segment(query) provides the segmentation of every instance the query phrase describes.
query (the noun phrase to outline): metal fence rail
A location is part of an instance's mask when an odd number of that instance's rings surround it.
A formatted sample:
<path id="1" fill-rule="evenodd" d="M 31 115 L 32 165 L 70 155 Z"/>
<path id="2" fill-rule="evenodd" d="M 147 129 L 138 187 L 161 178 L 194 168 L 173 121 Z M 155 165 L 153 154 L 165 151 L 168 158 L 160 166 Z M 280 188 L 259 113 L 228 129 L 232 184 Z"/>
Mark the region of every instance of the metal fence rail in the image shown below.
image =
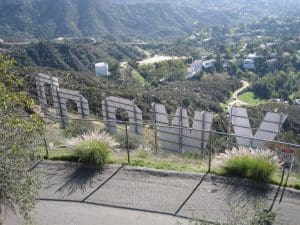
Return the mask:
<path id="1" fill-rule="evenodd" d="M 119 142 L 119 148 L 114 150 L 115 158 L 120 156 L 130 165 L 138 165 L 139 161 L 147 160 L 147 154 L 151 154 L 150 163 L 160 162 L 170 166 L 174 162 L 182 165 L 197 164 L 203 166 L 202 174 L 169 172 L 165 173 L 161 171 L 128 166 L 110 165 L 107 170 L 95 172 L 89 168 L 77 166 L 73 172 L 68 165 L 58 167 L 54 164 L 50 167 L 45 167 L 43 172 L 47 178 L 44 185 L 46 190 L 41 199 L 48 200 L 48 193 L 55 191 L 54 197 L 62 201 L 67 201 L 71 199 L 85 203 L 151 212 L 188 218 L 193 218 L 198 215 L 205 215 L 205 220 L 212 221 L 225 220 L 230 210 L 228 206 L 233 202 L 240 205 L 251 204 L 262 199 L 267 199 L 266 207 L 273 207 L 272 201 L 280 201 L 286 189 L 276 194 L 274 188 L 266 194 L 248 186 L 248 182 L 241 187 L 238 183 L 233 183 L 208 173 L 213 171 L 214 159 L 218 154 L 236 147 L 240 147 L 236 141 L 236 137 L 249 138 L 231 133 L 195 129 L 200 134 L 204 133 L 209 136 L 203 152 L 203 146 L 198 145 L 198 152 L 186 153 L 183 148 L 181 153 L 172 151 L 171 143 L 178 144 L 178 140 L 170 140 L 170 151 L 161 148 L 161 140 L 158 131 L 159 127 L 181 129 L 185 132 L 190 132 L 192 128 L 165 125 L 150 123 L 132 123 L 128 121 L 113 121 L 117 123 L 117 132 L 110 135 Z M 50 155 L 55 152 L 65 151 L 68 147 L 65 141 L 74 138 L 80 139 L 80 135 L 90 132 L 108 132 L 105 125 L 112 120 L 89 119 L 70 119 L 68 125 L 63 129 L 54 121 L 47 117 L 43 117 L 45 125 L 45 145 Z M 270 141 L 262 139 L 256 139 L 260 141 L 266 141 L 266 147 L 277 152 L 279 156 L 285 151 L 286 153 L 293 152 L 294 158 L 284 171 L 285 175 L 280 182 L 280 186 L 286 186 L 289 178 L 300 174 L 300 145 L 278 141 Z M 132 132 L 129 126 L 138 126 L 142 126 L 144 131 L 142 135 Z M 51 189 L 58 181 L 60 189 Z M 191 137 L 202 142 L 202 134 L 197 137 Z M 62 179 L 53 179 L 58 175 Z M 89 174 L 87 183 L 86 173 Z M 82 194 L 83 189 L 88 191 Z M 37 167 L 43 169 L 43 165 Z M 214 192 L 217 188 L 218 194 Z"/>
<path id="2" fill-rule="evenodd" d="M 211 172 L 212 161 L 217 154 L 222 153 L 226 150 L 230 150 L 234 147 L 238 148 L 242 146 L 237 143 L 236 138 L 250 138 L 238 134 L 222 132 L 211 130 L 210 131 L 177 126 L 172 126 L 160 124 L 146 123 L 134 123 L 126 121 L 112 121 L 117 123 L 117 132 L 111 134 L 120 144 L 120 148 L 122 153 L 126 154 L 127 161 L 130 165 L 130 159 L 140 150 L 145 150 L 155 156 L 159 156 L 164 157 L 163 153 L 174 155 L 177 157 L 184 157 L 189 154 L 197 160 L 198 159 L 207 163 L 207 170 Z M 57 138 L 66 139 L 71 138 L 87 132 L 91 132 L 95 130 L 107 131 L 105 125 L 113 120 L 85 119 L 73 119 L 69 118 L 70 122 L 64 129 L 60 129 L 55 122 L 51 121 L 49 117 L 41 117 L 45 120 L 46 134 L 45 138 L 47 151 L 54 149 L 66 148 L 64 140 L 58 141 L 54 139 L 55 131 L 60 137 Z M 291 143 L 284 142 L 277 140 L 270 141 L 266 139 L 256 138 L 253 137 L 252 140 L 265 142 L 265 147 L 273 150 L 277 152 L 278 156 L 284 156 L 283 158 L 287 160 L 288 157 L 294 158 L 293 163 L 293 172 L 300 173 L 300 145 Z M 171 128 L 182 131 L 182 137 L 199 143 L 204 142 L 204 145 L 196 145 L 192 144 L 183 146 L 180 152 L 176 151 L 171 147 L 174 145 L 178 145 L 180 140 L 176 138 L 172 139 L 165 139 L 161 137 L 158 131 L 161 128 L 169 129 Z M 131 132 L 130 126 L 136 126 L 143 127 L 144 131 L 142 135 Z M 68 138 L 62 136 L 64 132 L 68 132 L 73 129 L 78 131 L 69 133 Z M 189 147 L 196 148 L 199 150 L 197 151 L 189 152 L 184 149 Z M 190 136 L 184 135 L 192 131 L 200 135 Z M 160 148 L 162 142 L 168 143 L 169 147 Z M 203 140 L 203 134 L 207 136 L 208 140 Z M 47 132 L 51 126 L 51 132 L 47 134 Z M 171 135 L 175 133 L 170 132 Z"/>

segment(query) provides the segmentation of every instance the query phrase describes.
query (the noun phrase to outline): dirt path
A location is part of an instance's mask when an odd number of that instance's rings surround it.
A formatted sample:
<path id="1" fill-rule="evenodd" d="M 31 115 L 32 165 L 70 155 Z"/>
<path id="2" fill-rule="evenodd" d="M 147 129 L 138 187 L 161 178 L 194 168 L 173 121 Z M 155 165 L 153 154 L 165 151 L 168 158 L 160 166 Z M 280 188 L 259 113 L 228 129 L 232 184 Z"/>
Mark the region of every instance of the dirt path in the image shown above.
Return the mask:
<path id="1" fill-rule="evenodd" d="M 238 95 L 247 88 L 250 87 L 250 83 L 246 81 L 242 80 L 241 83 L 242 81 L 242 87 L 237 90 L 233 93 L 230 101 L 228 105 L 230 107 L 235 105 L 238 106 L 248 105 L 248 103 L 246 103 L 238 99 Z"/>

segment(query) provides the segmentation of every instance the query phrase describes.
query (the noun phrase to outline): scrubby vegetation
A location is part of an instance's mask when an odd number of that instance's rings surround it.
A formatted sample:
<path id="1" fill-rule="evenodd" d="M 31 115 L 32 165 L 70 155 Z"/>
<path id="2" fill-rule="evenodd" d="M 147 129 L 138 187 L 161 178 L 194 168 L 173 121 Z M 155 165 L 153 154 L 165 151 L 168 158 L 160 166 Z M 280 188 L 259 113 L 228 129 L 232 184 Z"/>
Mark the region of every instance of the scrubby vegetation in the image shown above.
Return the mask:
<path id="1" fill-rule="evenodd" d="M 275 74 L 269 74 L 265 76 L 254 81 L 253 86 L 253 90 L 256 96 L 263 99 L 276 98 L 286 100 L 288 100 L 291 95 L 295 94 L 294 98 L 300 98 L 300 73 L 298 72 L 290 72 L 288 73 L 286 72 L 281 71 Z"/>
<path id="2" fill-rule="evenodd" d="M 67 70 L 87 72 L 94 72 L 94 64 L 103 61 L 108 63 L 110 72 L 115 76 L 120 62 L 128 60 L 140 60 L 144 57 L 143 53 L 133 46 L 122 44 L 116 41 L 103 39 L 102 38 L 95 42 L 85 38 L 82 42 L 75 40 L 67 40 L 63 42 L 51 41 L 43 41 L 30 43 L 22 45 L 14 45 L 0 44 L 0 52 L 3 51 L 7 54 L 11 55 L 17 62 L 20 65 L 28 67 L 43 67 L 61 70 Z"/>
<path id="3" fill-rule="evenodd" d="M 138 68 L 138 70 L 141 76 L 147 81 L 156 85 L 162 80 L 167 81 L 184 80 L 186 72 L 186 67 L 184 62 L 185 61 L 176 59 L 177 60 L 173 60 L 165 61 L 153 64 L 143 65 Z"/>
<path id="4" fill-rule="evenodd" d="M 9 71 L 14 61 L 7 57 L 0 54 L 0 147 L 0 223 L 1 225 L 5 212 L 3 208 L 15 211 L 25 218 L 25 222 L 30 222 L 30 211 L 35 207 L 35 200 L 40 185 L 38 177 L 36 173 L 29 173 L 26 171 L 30 168 L 34 155 L 35 150 L 40 147 L 40 136 L 43 132 L 42 124 L 39 118 L 34 115 L 30 117 L 34 102 L 32 98 L 23 91 L 22 81 L 16 78 L 16 76 Z"/>
<path id="5" fill-rule="evenodd" d="M 254 180 L 262 182 L 270 182 L 273 174 L 278 170 L 280 166 L 279 159 L 273 151 L 265 149 L 252 149 L 242 147 L 239 149 L 234 149 L 225 151 L 225 153 L 222 153 L 216 157 L 215 162 L 215 166 L 220 169 L 226 175 L 236 176 L 254 179 Z"/>

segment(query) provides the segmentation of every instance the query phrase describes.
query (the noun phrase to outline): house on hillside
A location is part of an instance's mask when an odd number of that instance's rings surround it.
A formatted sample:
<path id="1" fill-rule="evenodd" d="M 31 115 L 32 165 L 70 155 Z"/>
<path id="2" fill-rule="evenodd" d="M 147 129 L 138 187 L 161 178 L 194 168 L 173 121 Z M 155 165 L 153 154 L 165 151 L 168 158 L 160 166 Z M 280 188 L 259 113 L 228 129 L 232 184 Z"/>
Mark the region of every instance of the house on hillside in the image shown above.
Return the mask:
<path id="1" fill-rule="evenodd" d="M 207 60 L 203 61 L 203 67 L 204 69 L 208 69 L 213 67 L 215 65 L 216 61 L 215 59 L 209 59 L 211 60 Z"/>
<path id="2" fill-rule="evenodd" d="M 269 64 L 276 64 L 278 62 L 277 58 L 274 58 L 270 59 L 266 61 L 268 65 Z"/>
<path id="3" fill-rule="evenodd" d="M 224 71 L 226 71 L 228 67 L 229 61 L 225 59 L 221 60 L 222 67 Z"/>
<path id="4" fill-rule="evenodd" d="M 187 70 L 186 78 L 188 79 L 193 77 L 196 74 L 202 71 L 203 64 L 202 60 L 194 60 L 191 65 Z"/>
<path id="5" fill-rule="evenodd" d="M 265 44 L 267 45 L 266 46 L 270 48 L 275 47 L 279 44 L 275 42 L 269 42 Z"/>
<path id="6" fill-rule="evenodd" d="M 193 60 L 192 67 L 193 71 L 196 73 L 198 73 L 202 71 L 202 68 L 203 64 L 202 60 L 195 60 L 194 62 Z"/>
<path id="7" fill-rule="evenodd" d="M 248 60 L 249 59 L 253 59 L 258 58 L 257 54 L 255 53 L 251 53 L 247 55 Z"/>
<path id="8" fill-rule="evenodd" d="M 244 69 L 251 70 L 255 69 L 256 68 L 255 65 L 255 61 L 252 59 L 251 59 L 247 58 L 249 59 L 244 59 L 243 61 L 243 65 Z"/>
<path id="9" fill-rule="evenodd" d="M 105 62 L 99 62 L 101 63 L 96 63 L 95 66 L 95 70 L 96 76 L 109 76 L 110 74 L 108 67 L 108 64 Z"/>

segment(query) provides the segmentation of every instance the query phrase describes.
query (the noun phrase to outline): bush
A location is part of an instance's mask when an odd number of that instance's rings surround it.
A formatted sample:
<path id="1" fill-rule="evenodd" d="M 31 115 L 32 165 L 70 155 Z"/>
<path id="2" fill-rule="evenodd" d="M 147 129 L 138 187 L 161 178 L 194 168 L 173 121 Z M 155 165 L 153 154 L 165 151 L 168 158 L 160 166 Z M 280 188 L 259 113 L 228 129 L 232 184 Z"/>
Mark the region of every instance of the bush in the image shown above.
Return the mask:
<path id="1" fill-rule="evenodd" d="M 111 150 L 109 145 L 108 143 L 95 140 L 89 140 L 83 142 L 76 147 L 75 150 L 76 155 L 83 164 L 90 166 L 94 166 L 98 168 L 103 168 L 108 161 Z"/>
<path id="2" fill-rule="evenodd" d="M 234 149 L 230 151 L 226 151 L 225 153 L 221 154 L 216 158 L 215 163 L 222 171 L 224 174 L 254 179 L 254 180 L 262 182 L 270 182 L 271 178 L 274 173 L 281 165 L 278 158 L 275 153 L 270 150 L 264 149 L 260 149 L 243 148 L 239 149 Z"/>
<path id="3" fill-rule="evenodd" d="M 223 168 L 225 173 L 227 174 L 251 178 L 255 180 L 262 181 L 269 181 L 270 179 L 271 174 L 276 170 L 276 166 L 264 158 L 260 158 L 251 156 L 238 156 L 240 157 L 235 157 L 227 161 Z"/>

